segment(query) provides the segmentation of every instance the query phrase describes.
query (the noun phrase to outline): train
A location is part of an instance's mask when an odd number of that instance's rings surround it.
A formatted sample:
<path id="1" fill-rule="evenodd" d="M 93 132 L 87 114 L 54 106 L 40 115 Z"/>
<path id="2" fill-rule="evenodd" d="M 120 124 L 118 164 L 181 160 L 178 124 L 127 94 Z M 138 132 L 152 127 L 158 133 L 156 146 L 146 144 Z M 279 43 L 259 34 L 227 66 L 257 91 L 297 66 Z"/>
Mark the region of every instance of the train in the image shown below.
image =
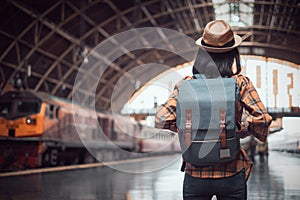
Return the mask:
<path id="1" fill-rule="evenodd" d="M 249 156 L 252 161 L 255 161 L 254 157 L 256 156 L 254 155 L 259 155 L 260 157 L 267 156 L 268 156 L 269 152 L 268 143 L 268 137 L 266 142 L 262 142 L 260 141 L 252 135 L 240 139 L 240 143 L 243 148 Z"/>
<path id="2" fill-rule="evenodd" d="M 102 111 L 95 111 L 91 109 L 51 95 L 41 92 L 36 92 L 29 90 L 12 90 L 4 93 L 0 97 L 0 171 L 11 170 L 30 169 L 44 167 L 77 164 L 128 158 L 123 152 L 131 152 L 126 155 L 136 155 L 140 156 L 144 154 L 154 153 L 169 153 L 180 152 L 180 148 L 178 140 L 175 133 L 171 131 L 158 129 L 144 125 L 134 120 L 129 116 Z M 122 152 L 118 156 L 116 151 Z"/>
<path id="3" fill-rule="evenodd" d="M 294 131 L 288 131 L 283 129 L 283 130 L 275 134 L 270 135 L 269 138 L 269 149 L 274 151 L 278 151 L 292 153 L 300 153 L 300 132 Z"/>
<path id="4" fill-rule="evenodd" d="M 252 160 L 254 160 L 254 155 L 258 155 L 261 157 L 269 155 L 269 151 L 277 151 L 298 154 L 300 153 L 300 132 L 288 130 L 281 128 L 277 130 L 279 131 L 272 132 L 268 135 L 267 140 L 266 142 L 262 142 L 252 136 L 249 136 L 245 138 L 241 139 L 241 145 L 246 151 Z"/>

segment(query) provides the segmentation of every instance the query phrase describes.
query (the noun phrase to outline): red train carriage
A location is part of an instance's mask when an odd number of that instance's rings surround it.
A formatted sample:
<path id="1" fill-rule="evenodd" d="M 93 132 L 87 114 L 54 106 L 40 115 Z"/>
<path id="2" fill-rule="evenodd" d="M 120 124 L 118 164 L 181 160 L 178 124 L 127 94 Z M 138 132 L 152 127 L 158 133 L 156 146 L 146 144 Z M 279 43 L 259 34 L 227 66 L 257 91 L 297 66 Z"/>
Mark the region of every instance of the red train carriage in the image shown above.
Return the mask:
<path id="1" fill-rule="evenodd" d="M 147 126 L 143 126 L 139 136 L 140 137 L 139 142 L 139 151 L 142 152 L 181 152 L 179 141 L 177 137 L 176 133 L 173 132 L 168 130 L 163 129 L 163 130 Z"/>

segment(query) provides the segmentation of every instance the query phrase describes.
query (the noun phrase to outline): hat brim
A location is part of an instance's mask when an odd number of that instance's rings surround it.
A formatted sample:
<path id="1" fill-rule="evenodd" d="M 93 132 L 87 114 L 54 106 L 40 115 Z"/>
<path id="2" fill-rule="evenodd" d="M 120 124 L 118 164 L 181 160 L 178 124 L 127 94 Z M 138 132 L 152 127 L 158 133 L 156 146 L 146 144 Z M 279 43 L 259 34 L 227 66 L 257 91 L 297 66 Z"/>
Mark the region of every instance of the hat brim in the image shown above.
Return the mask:
<path id="1" fill-rule="evenodd" d="M 197 40 L 196 39 L 196 44 L 198 45 L 208 52 L 216 53 L 220 53 L 227 52 L 235 48 L 241 44 L 242 40 L 242 38 L 238 35 L 234 35 L 234 40 L 235 42 L 233 46 L 229 47 L 222 47 L 224 48 L 218 47 L 211 47 L 203 45 L 202 44 L 202 39 L 203 39 L 202 37 Z"/>

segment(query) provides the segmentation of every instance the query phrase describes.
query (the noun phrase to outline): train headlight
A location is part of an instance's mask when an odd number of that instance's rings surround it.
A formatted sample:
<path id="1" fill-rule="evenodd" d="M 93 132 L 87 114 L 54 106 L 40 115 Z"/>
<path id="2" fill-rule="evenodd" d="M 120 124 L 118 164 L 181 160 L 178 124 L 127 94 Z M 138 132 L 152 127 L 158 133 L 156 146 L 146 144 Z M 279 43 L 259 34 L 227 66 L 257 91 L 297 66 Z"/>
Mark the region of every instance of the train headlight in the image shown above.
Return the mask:
<path id="1" fill-rule="evenodd" d="M 36 123 L 36 119 L 34 118 L 27 117 L 26 120 L 26 124 L 31 125 L 35 125 Z"/>
<path id="2" fill-rule="evenodd" d="M 31 124 L 32 121 L 31 118 L 27 117 L 29 118 L 26 118 L 26 122 L 27 124 Z"/>

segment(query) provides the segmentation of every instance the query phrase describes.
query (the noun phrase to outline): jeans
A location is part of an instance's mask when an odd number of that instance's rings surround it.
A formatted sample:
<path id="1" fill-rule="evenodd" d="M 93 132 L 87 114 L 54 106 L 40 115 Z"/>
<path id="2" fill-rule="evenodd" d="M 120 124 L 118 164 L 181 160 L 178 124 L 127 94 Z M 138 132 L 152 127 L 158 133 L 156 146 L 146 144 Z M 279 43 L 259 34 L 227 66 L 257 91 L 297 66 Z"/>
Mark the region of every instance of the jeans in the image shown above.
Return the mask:
<path id="1" fill-rule="evenodd" d="M 242 171 L 233 176 L 222 178 L 215 179 L 211 178 L 196 178 L 186 174 L 185 175 L 183 187 L 183 200 L 211 200 L 215 194 L 218 200 L 247 200 L 247 187 L 245 177 L 245 170 Z"/>

